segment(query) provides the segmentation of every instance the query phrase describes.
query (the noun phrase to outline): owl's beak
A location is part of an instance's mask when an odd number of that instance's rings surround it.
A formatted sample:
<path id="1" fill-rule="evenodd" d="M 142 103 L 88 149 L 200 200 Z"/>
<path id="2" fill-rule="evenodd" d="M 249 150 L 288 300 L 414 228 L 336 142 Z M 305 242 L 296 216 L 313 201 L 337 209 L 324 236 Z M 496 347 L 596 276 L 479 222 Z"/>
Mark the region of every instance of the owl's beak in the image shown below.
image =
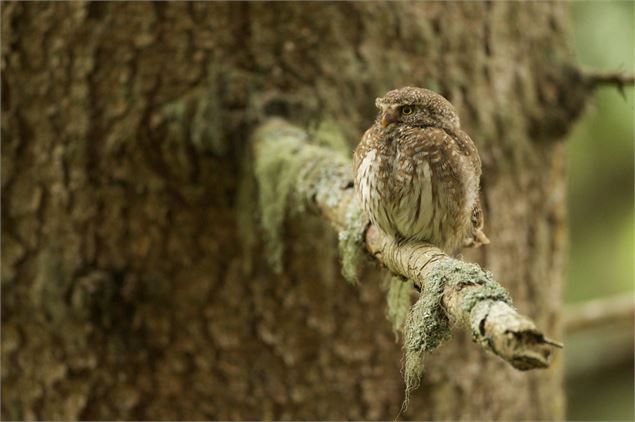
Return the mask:
<path id="1" fill-rule="evenodd" d="M 381 122 L 382 127 L 386 128 L 389 124 L 398 122 L 398 118 L 395 110 L 389 108 L 383 111 Z"/>

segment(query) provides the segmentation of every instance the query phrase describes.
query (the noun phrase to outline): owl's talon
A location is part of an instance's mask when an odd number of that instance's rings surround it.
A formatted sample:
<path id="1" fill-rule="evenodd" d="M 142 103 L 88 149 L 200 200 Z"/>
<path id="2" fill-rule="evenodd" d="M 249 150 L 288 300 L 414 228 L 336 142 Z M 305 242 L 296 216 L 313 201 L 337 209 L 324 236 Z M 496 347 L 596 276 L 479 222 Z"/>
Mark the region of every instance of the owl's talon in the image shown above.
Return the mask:
<path id="1" fill-rule="evenodd" d="M 405 238 L 400 236 L 396 236 L 395 239 L 395 243 L 396 241 L 397 246 L 401 247 L 402 246 L 406 243 L 406 239 Z"/>
<path id="2" fill-rule="evenodd" d="M 486 245 L 490 243 L 490 241 L 489 239 L 482 230 L 478 229 L 475 233 L 475 237 L 479 244 L 480 245 Z"/>

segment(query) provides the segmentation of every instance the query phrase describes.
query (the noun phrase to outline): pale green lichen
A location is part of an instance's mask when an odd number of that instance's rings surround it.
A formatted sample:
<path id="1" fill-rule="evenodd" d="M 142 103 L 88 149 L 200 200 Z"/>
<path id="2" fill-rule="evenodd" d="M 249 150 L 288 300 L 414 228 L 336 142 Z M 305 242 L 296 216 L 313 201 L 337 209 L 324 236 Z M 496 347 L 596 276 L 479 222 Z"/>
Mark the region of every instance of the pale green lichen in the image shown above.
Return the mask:
<path id="1" fill-rule="evenodd" d="M 406 386 L 405 397 L 402 410 L 407 408 L 410 392 L 418 386 L 424 370 L 423 359 L 425 353 L 433 350 L 443 342 L 451 337 L 451 325 L 442 304 L 443 294 L 447 288 L 458 292 L 467 286 L 479 286 L 479 289 L 472 289 L 462 295 L 461 309 L 464 313 L 469 315 L 475 305 L 479 302 L 485 300 L 501 301 L 510 304 L 511 299 L 507 291 L 494 280 L 491 273 L 483 270 L 477 265 L 455 260 L 449 260 L 437 265 L 433 274 L 427 280 L 424 288 L 419 299 L 412 308 L 405 323 L 404 356 L 404 378 Z"/>
<path id="2" fill-rule="evenodd" d="M 192 120 L 190 127 L 190 139 L 195 148 L 200 151 L 209 151 L 220 156 L 224 156 L 227 152 L 230 142 L 225 135 L 223 128 L 224 111 L 218 93 L 218 83 L 209 84 L 207 91 L 198 100 L 195 104 Z"/>
<path id="3" fill-rule="evenodd" d="M 478 284 L 481 288 L 472 290 L 463 295 L 462 304 L 463 311 L 467 314 L 469 314 L 477 303 L 485 300 L 500 301 L 510 304 L 512 303 L 509 293 L 499 284 L 494 280 L 492 275 L 489 271 L 480 271 L 481 276 L 475 284 Z"/>
<path id="4" fill-rule="evenodd" d="M 342 273 L 346 280 L 354 284 L 357 283 L 359 271 L 364 256 L 364 237 L 365 231 L 368 225 L 368 221 L 358 201 L 350 201 L 348 207 L 345 220 L 346 222 L 345 227 L 338 232 L 338 246 L 342 268 Z"/>
<path id="5" fill-rule="evenodd" d="M 386 297 L 387 295 L 386 316 L 391 323 L 392 327 L 397 339 L 400 333 L 403 333 L 404 325 L 412 305 L 411 298 L 411 294 L 413 290 L 413 283 L 409 280 L 405 280 L 399 276 L 391 275 L 386 282 L 387 286 Z"/>
<path id="6" fill-rule="evenodd" d="M 447 275 L 447 286 L 454 290 L 458 291 L 468 286 L 479 286 L 479 289 L 471 289 L 462 295 L 462 309 L 465 314 L 469 314 L 477 303 L 484 300 L 502 301 L 511 305 L 511 298 L 508 293 L 500 284 L 495 281 L 491 272 L 483 270 L 480 265 L 454 260 L 438 265 L 437 271 Z"/>
<path id="7" fill-rule="evenodd" d="M 442 297 L 448 278 L 442 272 L 438 272 L 428 279 L 424 290 L 408 315 L 404 330 L 404 379 L 406 386 L 405 397 L 402 409 L 407 409 L 410 392 L 418 387 L 423 371 L 423 357 L 425 353 L 431 351 L 451 336 L 451 327 L 442 305 Z"/>
<path id="8" fill-rule="evenodd" d="M 296 188 L 299 197 L 305 199 L 299 206 L 302 211 L 306 202 L 314 202 L 328 208 L 334 208 L 338 207 L 343 199 L 343 194 L 342 185 L 348 183 L 350 178 L 351 168 L 350 162 L 339 154 L 327 149 L 311 145 L 303 147 L 310 151 L 311 161 L 304 166 L 298 176 Z"/>
<path id="9" fill-rule="evenodd" d="M 352 187 L 352 167 L 349 161 L 344 159 L 341 155 L 321 148 L 317 148 L 314 157 L 314 162 L 299 174 L 298 193 L 305 198 L 314 197 L 317 202 L 328 208 L 337 208 L 345 200 L 345 196 Z M 369 222 L 357 200 L 350 200 L 347 204 L 343 224 L 338 231 L 338 247 L 342 268 L 342 273 L 346 280 L 353 284 L 357 284 L 359 269 L 364 256 L 364 234 Z"/>
<path id="10" fill-rule="evenodd" d="M 266 134 L 270 139 L 261 140 L 268 146 L 259 148 L 255 169 L 255 177 L 258 183 L 260 218 L 266 244 L 268 260 L 275 271 L 280 272 L 282 268 L 284 221 L 287 211 L 298 213 L 305 211 L 307 204 L 316 203 L 323 207 L 337 208 L 352 185 L 352 170 L 350 162 L 340 154 L 328 149 L 308 144 L 306 133 L 300 129 L 281 125 L 278 130 L 268 130 Z M 354 283 L 357 279 L 358 269 L 363 256 L 363 236 L 368 223 L 357 202 L 352 200 L 346 211 L 344 226 L 338 233 L 340 255 L 342 263 L 342 273 L 347 280 Z"/>
<path id="11" fill-rule="evenodd" d="M 165 132 L 171 137 L 180 140 L 186 140 L 180 145 L 186 145 L 187 141 L 198 151 L 211 153 L 218 156 L 225 156 L 231 141 L 224 131 L 225 112 L 220 102 L 218 74 L 218 70 L 211 66 L 209 77 L 204 90 L 196 90 L 176 101 L 166 103 L 160 110 L 155 120 L 155 124 L 160 123 L 165 124 Z"/>
<path id="12" fill-rule="evenodd" d="M 276 136 L 276 148 L 261 148 L 255 164 L 254 174 L 258 184 L 259 198 L 260 220 L 265 240 L 267 258 L 274 271 L 282 272 L 283 238 L 283 225 L 289 200 L 295 186 L 299 172 L 313 159 L 311 148 L 301 148 L 297 141 L 307 137 L 302 130 L 281 129 L 283 128 L 270 134 L 270 136 Z"/>
<path id="13" fill-rule="evenodd" d="M 241 263 L 243 274 L 247 275 L 251 272 L 253 264 L 253 252 L 254 248 L 257 243 L 257 211 L 253 205 L 253 201 L 256 194 L 256 181 L 253 173 L 249 171 L 253 162 L 252 150 L 248 149 L 240 163 L 241 168 L 238 185 L 236 213 L 237 219 L 238 232 L 243 254 L 243 258 Z"/>
<path id="14" fill-rule="evenodd" d="M 340 153 L 348 155 L 351 154 L 351 148 L 349 144 L 341 126 L 335 120 L 329 119 L 323 119 L 318 124 L 315 130 L 310 131 L 311 138 L 315 140 L 318 145 L 323 145 Z"/>
<path id="15" fill-rule="evenodd" d="M 369 222 L 358 201 L 354 199 L 350 200 L 345 197 L 350 194 L 353 184 L 351 163 L 340 154 L 321 148 L 315 148 L 321 152 L 315 154 L 314 164 L 302 172 L 299 183 L 298 191 L 303 198 L 314 197 L 317 202 L 328 208 L 339 208 L 344 201 L 348 201 L 346 207 L 342 226 L 338 229 L 338 251 L 341 259 L 342 273 L 346 280 L 353 284 L 357 284 L 359 269 L 364 256 L 364 235 Z"/>

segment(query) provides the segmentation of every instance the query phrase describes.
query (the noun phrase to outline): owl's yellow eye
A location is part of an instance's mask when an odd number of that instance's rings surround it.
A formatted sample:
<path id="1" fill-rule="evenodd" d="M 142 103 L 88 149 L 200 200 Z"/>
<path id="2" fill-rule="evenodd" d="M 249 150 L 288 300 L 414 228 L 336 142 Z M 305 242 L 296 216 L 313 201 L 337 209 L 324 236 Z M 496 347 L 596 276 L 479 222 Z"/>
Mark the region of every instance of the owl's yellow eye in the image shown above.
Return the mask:
<path id="1" fill-rule="evenodd" d="M 402 106 L 401 113 L 404 115 L 409 115 L 413 113 L 413 108 L 410 106 L 404 106 L 403 108 Z"/>

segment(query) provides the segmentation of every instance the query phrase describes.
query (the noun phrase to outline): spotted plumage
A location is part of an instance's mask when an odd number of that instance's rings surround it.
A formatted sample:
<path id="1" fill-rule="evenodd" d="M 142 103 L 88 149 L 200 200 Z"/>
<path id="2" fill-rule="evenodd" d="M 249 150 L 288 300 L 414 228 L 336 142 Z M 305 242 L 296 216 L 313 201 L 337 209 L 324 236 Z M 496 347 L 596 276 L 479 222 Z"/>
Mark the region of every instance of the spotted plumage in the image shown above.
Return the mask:
<path id="1" fill-rule="evenodd" d="M 459 119 L 451 104 L 444 97 L 423 88 L 406 87 L 388 92 L 385 96 L 376 100 L 376 105 L 380 111 L 374 124 L 365 133 L 354 154 L 355 188 L 364 209 L 373 223 L 386 233 L 398 240 L 413 240 L 429 242 L 454 255 L 464 246 L 478 246 L 489 242 L 483 231 L 483 215 L 479 200 L 479 183 L 481 172 L 481 163 L 476 147 L 468 135 L 461 130 Z"/>

